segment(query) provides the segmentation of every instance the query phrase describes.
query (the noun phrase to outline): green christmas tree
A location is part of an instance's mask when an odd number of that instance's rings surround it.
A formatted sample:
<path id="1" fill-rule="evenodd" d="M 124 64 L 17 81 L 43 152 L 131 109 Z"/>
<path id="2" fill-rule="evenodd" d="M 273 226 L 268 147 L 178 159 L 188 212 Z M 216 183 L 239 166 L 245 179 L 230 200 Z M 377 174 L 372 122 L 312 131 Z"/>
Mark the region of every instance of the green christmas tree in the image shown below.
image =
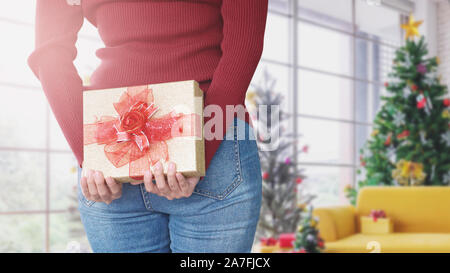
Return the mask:
<path id="1" fill-rule="evenodd" d="M 294 252 L 299 253 L 320 253 L 324 248 L 324 243 L 323 239 L 319 235 L 319 231 L 316 227 L 318 223 L 319 219 L 317 217 L 313 217 L 312 213 L 314 208 L 310 207 L 305 213 L 306 214 L 302 219 L 301 223 L 298 227 L 296 235 L 296 239 L 294 243 Z"/>
<path id="2" fill-rule="evenodd" d="M 423 36 L 419 38 L 418 26 L 422 23 L 417 21 L 411 16 L 408 24 L 402 26 L 406 31 L 406 44 L 396 51 L 392 72 L 389 74 L 390 80 L 385 84 L 388 95 L 381 98 L 384 104 L 374 120 L 374 129 L 370 138 L 362 149 L 360 159 L 362 168 L 358 172 L 365 172 L 365 179 L 358 183 L 358 188 L 375 185 L 401 185 L 405 186 L 430 185 L 450 185 L 450 151 L 449 108 L 450 104 L 447 87 L 441 84 L 438 69 L 439 60 L 437 57 L 427 58 L 428 50 Z M 346 194 L 354 204 L 358 190 L 349 187 Z"/>
<path id="3" fill-rule="evenodd" d="M 265 70 L 261 82 L 255 87 L 255 91 L 249 91 L 247 94 L 247 107 L 253 118 L 256 130 L 256 136 L 259 147 L 263 182 L 262 201 L 261 213 L 257 231 L 257 238 L 266 237 L 271 237 L 276 238 L 282 233 L 294 233 L 299 222 L 302 209 L 302 205 L 305 206 L 315 197 L 302 190 L 297 190 L 305 177 L 302 170 L 298 169 L 294 160 L 293 143 L 299 139 L 285 132 L 286 121 L 290 118 L 289 114 L 280 109 L 279 114 L 279 119 L 271 120 L 272 111 L 276 111 L 276 106 L 281 106 L 283 98 L 281 94 L 273 92 L 276 80 Z M 267 113 L 261 113 L 261 106 L 267 106 Z M 300 153 L 308 151 L 305 147 Z M 275 133 L 278 129 L 279 136 Z"/>

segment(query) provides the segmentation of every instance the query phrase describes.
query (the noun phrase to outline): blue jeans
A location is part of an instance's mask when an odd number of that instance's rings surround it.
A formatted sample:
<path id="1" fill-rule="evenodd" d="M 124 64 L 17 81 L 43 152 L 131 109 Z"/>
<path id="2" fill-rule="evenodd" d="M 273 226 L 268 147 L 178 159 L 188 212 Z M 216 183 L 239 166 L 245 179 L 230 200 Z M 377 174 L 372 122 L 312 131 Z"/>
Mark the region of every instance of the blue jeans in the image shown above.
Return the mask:
<path id="1" fill-rule="evenodd" d="M 122 197 L 108 205 L 87 200 L 79 190 L 79 208 L 88 239 L 94 252 L 250 252 L 253 242 L 257 224 L 260 213 L 262 190 L 260 165 L 256 142 L 254 138 L 252 129 L 245 121 L 235 120 L 234 126 L 227 131 L 227 137 L 221 144 L 210 164 L 205 177 L 197 185 L 192 195 L 188 198 L 169 200 L 146 191 L 143 184 L 134 186 L 125 182 L 123 186 Z"/>

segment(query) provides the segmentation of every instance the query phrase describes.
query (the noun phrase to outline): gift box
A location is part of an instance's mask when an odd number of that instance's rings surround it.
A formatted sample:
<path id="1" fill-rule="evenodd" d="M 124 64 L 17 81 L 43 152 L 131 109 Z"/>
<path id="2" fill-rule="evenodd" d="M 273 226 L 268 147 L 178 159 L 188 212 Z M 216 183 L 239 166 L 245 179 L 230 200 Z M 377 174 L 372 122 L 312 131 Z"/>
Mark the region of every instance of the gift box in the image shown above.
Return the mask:
<path id="1" fill-rule="evenodd" d="M 296 237 L 295 233 L 284 233 L 279 235 L 279 245 L 282 250 L 292 250 L 294 246 L 294 243 L 296 239 Z"/>
<path id="2" fill-rule="evenodd" d="M 278 240 L 272 237 L 265 238 L 265 237 L 260 239 L 260 243 L 259 245 L 258 252 L 263 253 L 273 253 L 278 251 L 279 249 Z"/>
<path id="3" fill-rule="evenodd" d="M 165 173 L 167 173 L 168 161 L 176 163 L 177 172 L 181 172 L 186 176 L 205 176 L 205 159 L 203 129 L 203 93 L 196 81 L 175 82 L 109 89 L 84 91 L 83 97 L 84 147 L 84 156 L 83 169 L 90 169 L 102 171 L 105 177 L 110 176 L 119 182 L 128 182 L 143 179 L 144 172 L 150 169 L 159 161 L 163 164 Z"/>
<path id="4" fill-rule="evenodd" d="M 392 233 L 393 231 L 393 223 L 391 219 L 389 218 L 374 218 L 371 216 L 362 216 L 361 219 L 361 233 L 364 234 L 385 234 Z"/>

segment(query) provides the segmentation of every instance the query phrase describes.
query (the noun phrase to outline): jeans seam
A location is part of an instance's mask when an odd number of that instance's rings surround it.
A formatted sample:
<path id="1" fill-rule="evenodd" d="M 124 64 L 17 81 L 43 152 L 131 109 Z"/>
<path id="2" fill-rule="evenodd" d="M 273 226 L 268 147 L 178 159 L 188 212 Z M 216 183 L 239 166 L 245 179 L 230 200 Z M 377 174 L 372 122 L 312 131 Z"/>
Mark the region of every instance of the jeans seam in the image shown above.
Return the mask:
<path id="1" fill-rule="evenodd" d="M 195 190 L 194 193 L 195 193 L 202 196 L 209 197 L 214 199 L 221 200 L 225 199 L 230 193 L 240 185 L 243 180 L 242 177 L 242 173 L 240 161 L 239 141 L 238 138 L 238 130 L 237 119 L 235 119 L 234 122 L 234 128 L 233 126 L 234 134 L 234 140 L 233 138 L 234 144 L 235 162 L 235 168 L 237 175 L 236 179 L 221 193 L 219 194 L 214 194 L 208 191 L 202 190 Z"/>
<path id="2" fill-rule="evenodd" d="M 152 207 L 149 194 L 145 191 L 145 187 L 144 184 L 141 184 L 139 185 L 140 189 L 142 198 L 144 202 L 144 204 L 147 210 L 152 211 L 153 211 L 153 207 Z"/>

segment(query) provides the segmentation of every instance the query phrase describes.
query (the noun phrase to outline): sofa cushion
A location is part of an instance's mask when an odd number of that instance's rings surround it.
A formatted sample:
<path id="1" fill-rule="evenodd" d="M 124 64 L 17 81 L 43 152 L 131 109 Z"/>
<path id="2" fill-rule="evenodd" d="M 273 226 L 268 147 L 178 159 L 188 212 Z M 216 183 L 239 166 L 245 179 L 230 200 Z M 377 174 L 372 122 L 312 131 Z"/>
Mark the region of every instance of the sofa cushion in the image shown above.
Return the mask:
<path id="1" fill-rule="evenodd" d="M 396 233 L 380 235 L 365 235 L 358 233 L 337 241 L 326 243 L 326 252 L 339 253 L 367 253 L 378 250 L 385 253 L 402 253 L 429 252 L 450 253 L 450 233 Z"/>

